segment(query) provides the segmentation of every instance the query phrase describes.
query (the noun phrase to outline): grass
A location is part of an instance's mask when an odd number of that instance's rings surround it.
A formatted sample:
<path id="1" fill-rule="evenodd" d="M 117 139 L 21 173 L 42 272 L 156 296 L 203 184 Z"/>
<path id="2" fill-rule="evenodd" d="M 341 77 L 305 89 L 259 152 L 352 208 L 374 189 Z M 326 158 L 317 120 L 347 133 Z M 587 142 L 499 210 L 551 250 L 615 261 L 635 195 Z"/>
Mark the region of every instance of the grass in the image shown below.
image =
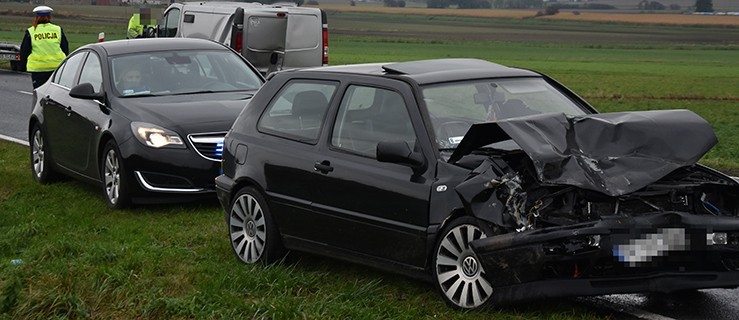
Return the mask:
<path id="1" fill-rule="evenodd" d="M 230 252 L 220 207 L 215 203 L 145 207 L 114 212 L 106 208 L 99 189 L 72 180 L 41 187 L 30 177 L 27 148 L 0 141 L 0 215 L 0 319 L 69 317 L 76 318 L 413 318 L 589 319 L 604 316 L 566 300 L 547 301 L 470 314 L 455 312 L 445 306 L 429 284 L 359 266 L 293 253 L 285 263 L 269 267 L 240 265 Z M 689 108 L 709 120 L 720 141 L 700 162 L 737 174 L 739 169 L 739 96 L 739 28 L 726 27 L 662 26 L 521 19 L 484 19 L 472 17 L 329 12 L 331 64 L 391 61 L 452 57 L 473 57 L 540 71 L 554 77 L 583 96 L 602 111 Z M 59 14 L 54 20 L 64 28 L 72 48 L 96 41 L 101 30 L 108 40 L 123 38 L 130 8 L 88 7 L 80 11 L 71 6 L 54 6 Z M 0 41 L 19 41 L 31 18 L 18 14 L 33 5 L 1 3 L 0 8 Z M 9 260 L 22 259 L 24 263 L 14 267 Z"/>
<path id="2" fill-rule="evenodd" d="M 68 181 L 42 186 L 33 181 L 30 172 L 27 147 L 0 141 L 0 176 L 4 182 L 0 187 L 0 232 L 4 235 L 0 240 L 0 318 L 18 319 L 49 318 L 235 318 L 389 318 L 406 319 L 429 318 L 458 319 L 481 317 L 501 319 L 595 319 L 599 315 L 568 300 L 554 300 L 531 306 L 520 305 L 470 314 L 456 312 L 445 306 L 429 284 L 351 264 L 294 253 L 284 263 L 267 267 L 242 265 L 231 253 L 221 210 L 215 203 L 168 206 L 151 206 L 114 212 L 106 208 L 99 189 L 74 181 Z M 10 259 L 23 259 L 22 265 L 10 265 Z"/>

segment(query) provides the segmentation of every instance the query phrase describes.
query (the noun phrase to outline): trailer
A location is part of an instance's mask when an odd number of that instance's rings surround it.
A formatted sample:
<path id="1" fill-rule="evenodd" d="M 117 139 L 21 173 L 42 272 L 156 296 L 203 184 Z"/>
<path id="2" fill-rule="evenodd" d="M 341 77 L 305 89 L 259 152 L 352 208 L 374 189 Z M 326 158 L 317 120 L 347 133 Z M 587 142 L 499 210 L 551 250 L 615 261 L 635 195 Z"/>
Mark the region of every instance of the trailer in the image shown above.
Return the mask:
<path id="1" fill-rule="evenodd" d="M 20 63 L 20 45 L 16 43 L 6 42 L 0 42 L 0 60 L 9 60 L 10 64 L 11 70 L 16 71 L 22 71 L 22 67 Z"/>

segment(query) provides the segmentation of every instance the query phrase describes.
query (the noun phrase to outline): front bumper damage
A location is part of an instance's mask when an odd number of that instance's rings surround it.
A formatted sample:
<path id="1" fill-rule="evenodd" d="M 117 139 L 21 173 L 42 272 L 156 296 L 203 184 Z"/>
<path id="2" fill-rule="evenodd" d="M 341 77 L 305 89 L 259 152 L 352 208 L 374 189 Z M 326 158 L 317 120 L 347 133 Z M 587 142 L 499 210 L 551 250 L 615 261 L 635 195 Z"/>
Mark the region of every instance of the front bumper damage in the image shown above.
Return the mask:
<path id="1" fill-rule="evenodd" d="M 553 297 L 649 292 L 671 292 L 690 289 L 713 288 L 730 288 L 739 286 L 739 219 L 732 217 L 701 215 L 679 212 L 658 212 L 635 217 L 611 216 L 597 221 L 565 226 L 544 228 L 500 235 L 473 241 L 471 245 L 495 289 L 492 298 L 496 302 Z"/>

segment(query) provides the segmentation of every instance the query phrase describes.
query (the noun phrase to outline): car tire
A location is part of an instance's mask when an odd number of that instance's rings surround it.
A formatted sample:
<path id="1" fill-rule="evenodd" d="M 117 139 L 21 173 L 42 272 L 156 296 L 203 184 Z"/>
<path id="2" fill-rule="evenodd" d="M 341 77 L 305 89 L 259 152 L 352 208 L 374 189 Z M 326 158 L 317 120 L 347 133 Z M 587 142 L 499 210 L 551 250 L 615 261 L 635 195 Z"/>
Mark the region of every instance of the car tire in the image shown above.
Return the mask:
<path id="1" fill-rule="evenodd" d="M 269 264 L 279 260 L 285 255 L 285 250 L 281 244 L 280 235 L 264 197 L 259 191 L 252 187 L 245 187 L 239 191 L 233 199 L 227 221 L 229 232 L 229 238 L 234 254 L 243 262 L 248 264 L 261 263 Z"/>
<path id="2" fill-rule="evenodd" d="M 100 164 L 101 175 L 101 179 L 103 183 L 103 191 L 104 197 L 109 208 L 114 209 L 121 209 L 127 207 L 130 202 L 130 176 L 126 170 L 116 143 L 112 139 L 105 144 Z"/>
<path id="3" fill-rule="evenodd" d="M 51 163 L 52 160 L 48 148 L 45 137 L 45 135 L 38 124 L 34 124 L 31 131 L 29 142 L 30 150 L 31 168 L 32 174 L 35 180 L 43 184 L 47 184 L 54 181 L 58 180 L 59 175 L 53 170 Z"/>
<path id="4" fill-rule="evenodd" d="M 444 301 L 453 308 L 464 310 L 477 309 L 486 305 L 493 292 L 493 287 L 478 258 L 469 246 L 469 242 L 486 237 L 493 234 L 492 228 L 472 217 L 462 217 L 452 221 L 449 225 L 444 228 L 434 247 L 432 268 L 432 277 L 434 284 Z"/>

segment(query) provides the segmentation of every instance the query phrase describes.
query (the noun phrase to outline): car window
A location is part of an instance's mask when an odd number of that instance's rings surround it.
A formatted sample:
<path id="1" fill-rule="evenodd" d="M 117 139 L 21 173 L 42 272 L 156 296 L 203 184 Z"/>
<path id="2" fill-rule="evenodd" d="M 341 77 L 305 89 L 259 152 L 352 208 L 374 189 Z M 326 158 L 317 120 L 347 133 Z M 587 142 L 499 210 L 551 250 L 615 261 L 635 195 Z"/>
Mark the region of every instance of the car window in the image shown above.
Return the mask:
<path id="1" fill-rule="evenodd" d="M 119 96 L 154 95 L 164 95 L 256 90 L 263 84 L 263 80 L 256 71 L 249 66 L 239 55 L 225 48 L 221 50 L 191 50 L 150 52 L 117 56 L 111 58 L 111 72 L 113 76 L 113 85 Z"/>
<path id="2" fill-rule="evenodd" d="M 68 88 L 72 88 L 75 84 L 75 79 L 80 66 L 84 60 L 84 59 L 88 52 L 82 52 L 72 56 L 66 61 L 65 66 L 60 75 L 57 83 L 63 86 Z"/>
<path id="3" fill-rule="evenodd" d="M 258 126 L 261 131 L 265 131 L 290 138 L 295 138 L 306 141 L 315 141 L 319 136 L 329 104 L 338 84 L 334 82 L 324 81 L 295 80 L 286 84 L 274 98 L 261 117 Z"/>
<path id="4" fill-rule="evenodd" d="M 177 33 L 180 13 L 180 9 L 175 8 L 167 12 L 164 18 L 164 26 L 160 29 L 159 34 L 160 37 L 174 37 Z"/>
<path id="5" fill-rule="evenodd" d="M 406 141 L 410 147 L 414 147 L 416 138 L 406 104 L 399 93 L 385 89 L 360 86 L 350 86 L 343 97 L 338 114 L 333 127 L 331 144 L 336 147 L 374 158 L 376 154 L 376 147 L 379 142 L 386 141 Z"/>
<path id="6" fill-rule="evenodd" d="M 100 92 L 102 89 L 102 73 L 100 61 L 99 57 L 95 54 L 90 53 L 88 56 L 82 68 L 78 84 L 87 83 L 91 83 L 96 92 Z"/>

